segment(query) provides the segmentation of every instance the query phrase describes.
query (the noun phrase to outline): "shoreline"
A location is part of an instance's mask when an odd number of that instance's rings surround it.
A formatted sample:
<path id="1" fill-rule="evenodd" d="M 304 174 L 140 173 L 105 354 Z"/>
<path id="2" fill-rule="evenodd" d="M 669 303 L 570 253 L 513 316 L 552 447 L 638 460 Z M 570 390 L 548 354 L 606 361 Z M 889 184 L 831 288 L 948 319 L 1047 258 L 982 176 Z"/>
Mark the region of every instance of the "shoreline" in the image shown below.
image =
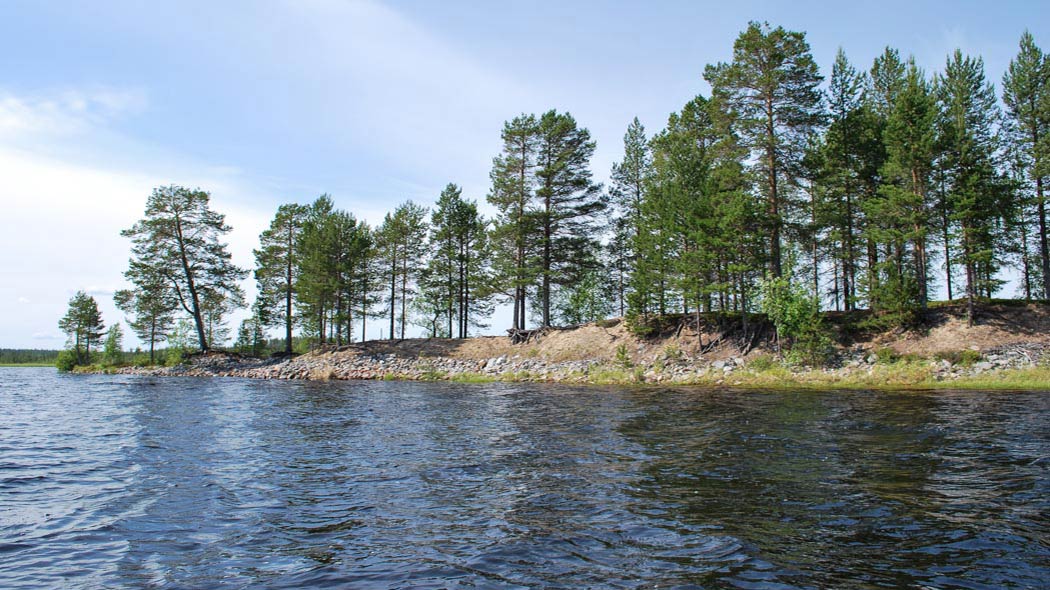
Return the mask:
<path id="1" fill-rule="evenodd" d="M 909 358 L 886 361 L 871 353 L 858 353 L 841 358 L 838 368 L 789 367 L 764 355 L 757 358 L 732 357 L 724 359 L 667 358 L 641 364 L 594 358 L 558 361 L 510 356 L 476 359 L 401 356 L 391 353 L 368 354 L 346 349 L 314 352 L 288 359 L 252 359 L 224 353 L 212 353 L 190 358 L 185 364 L 172 367 L 122 367 L 105 370 L 97 368 L 79 372 L 169 377 L 227 377 L 272 380 L 343 381 L 356 380 L 444 381 L 464 383 L 512 382 L 588 385 L 643 385 L 754 388 L 775 390 L 792 389 L 822 390 L 827 389 L 907 390 L 952 389 L 989 389 L 1050 390 L 1050 347 L 1039 343 L 1006 346 L 982 353 L 979 361 L 954 363 L 947 360 Z"/>

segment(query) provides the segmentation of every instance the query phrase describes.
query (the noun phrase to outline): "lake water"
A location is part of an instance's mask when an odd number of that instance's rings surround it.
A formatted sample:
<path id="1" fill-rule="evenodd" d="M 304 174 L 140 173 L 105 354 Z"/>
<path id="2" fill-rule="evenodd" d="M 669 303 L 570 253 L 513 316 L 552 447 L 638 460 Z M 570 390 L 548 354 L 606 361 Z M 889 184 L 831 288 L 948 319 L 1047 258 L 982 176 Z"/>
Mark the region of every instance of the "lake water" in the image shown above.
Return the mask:
<path id="1" fill-rule="evenodd" d="M 1050 393 L 783 393 L 571 387 L 525 384 L 476 385 L 382 382 L 301 382 L 59 375 L 48 369 L 0 369 L 0 587 L 5 588 L 557 588 L 1048 588 L 1050 574 Z"/>

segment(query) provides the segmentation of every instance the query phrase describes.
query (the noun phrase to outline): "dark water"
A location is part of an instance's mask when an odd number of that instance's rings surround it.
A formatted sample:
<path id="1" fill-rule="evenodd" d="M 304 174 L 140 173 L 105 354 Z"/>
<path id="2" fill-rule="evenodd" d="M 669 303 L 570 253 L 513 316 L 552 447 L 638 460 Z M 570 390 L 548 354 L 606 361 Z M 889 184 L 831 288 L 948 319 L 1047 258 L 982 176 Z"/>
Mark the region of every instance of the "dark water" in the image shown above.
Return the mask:
<path id="1" fill-rule="evenodd" d="M 306 383 L 60 376 L 47 369 L 0 369 L 0 588 L 209 588 L 214 587 L 483 588 L 1048 588 L 1050 582 L 1050 393 L 945 393 L 931 394 L 702 392 L 537 386 L 386 383 Z"/>

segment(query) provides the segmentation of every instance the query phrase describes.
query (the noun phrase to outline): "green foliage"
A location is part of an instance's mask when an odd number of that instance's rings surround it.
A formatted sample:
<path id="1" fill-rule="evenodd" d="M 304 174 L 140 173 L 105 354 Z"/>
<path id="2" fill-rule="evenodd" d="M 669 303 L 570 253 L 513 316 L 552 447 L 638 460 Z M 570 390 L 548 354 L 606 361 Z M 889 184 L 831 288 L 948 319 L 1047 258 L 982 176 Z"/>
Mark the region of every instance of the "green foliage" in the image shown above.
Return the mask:
<path id="1" fill-rule="evenodd" d="M 606 318 L 610 312 L 610 299 L 600 273 L 593 271 L 587 273 L 576 283 L 559 291 L 555 300 L 555 307 L 556 315 L 563 324 L 576 325 L 600 320 Z"/>
<path id="2" fill-rule="evenodd" d="M 779 364 L 775 358 L 771 355 L 765 354 L 761 354 L 749 359 L 746 366 L 753 371 L 758 372 L 766 372 L 779 366 Z"/>
<path id="3" fill-rule="evenodd" d="M 711 85 L 713 95 L 733 116 L 733 127 L 750 147 L 753 156 L 761 161 L 756 170 L 761 177 L 761 190 L 765 196 L 769 213 L 766 218 L 769 242 L 770 268 L 774 278 L 781 275 L 781 234 L 784 229 L 788 203 L 782 186 L 792 183 L 811 136 L 822 121 L 821 96 L 818 86 L 823 79 L 812 56 L 804 34 L 752 21 L 734 42 L 732 62 L 708 66 L 703 75 Z"/>
<path id="4" fill-rule="evenodd" d="M 68 335 L 67 346 L 71 347 L 76 365 L 90 364 L 91 360 L 91 351 L 92 345 L 97 345 L 101 339 L 105 328 L 97 302 L 83 291 L 79 291 L 70 299 L 68 312 L 59 322 L 59 328 Z"/>
<path id="5" fill-rule="evenodd" d="M 761 307 L 776 328 L 778 341 L 783 346 L 787 345 L 789 349 L 785 357 L 791 364 L 823 365 L 829 357 L 832 342 L 821 315 L 816 300 L 802 288 L 785 277 L 769 276 L 760 283 Z"/>
<path id="6" fill-rule="evenodd" d="M 123 330 L 119 323 L 111 325 L 107 333 L 103 348 L 102 363 L 107 366 L 120 366 L 123 362 Z"/>
<path id="7" fill-rule="evenodd" d="M 886 347 L 880 347 L 875 350 L 874 353 L 876 357 L 876 362 L 880 364 L 889 364 L 895 362 L 900 358 L 892 348 Z"/>
<path id="8" fill-rule="evenodd" d="M 55 360 L 55 365 L 58 370 L 64 372 L 72 371 L 78 363 L 77 355 L 72 350 L 61 350 L 58 354 Z"/>
<path id="9" fill-rule="evenodd" d="M 627 369 L 633 366 L 633 365 L 628 348 L 626 344 L 621 344 L 617 347 L 616 352 L 615 361 L 618 366 L 624 369 Z"/>
<path id="10" fill-rule="evenodd" d="M 417 280 L 424 267 L 426 249 L 427 223 L 427 209 L 408 200 L 396 208 L 393 213 L 388 213 L 377 232 L 378 257 L 383 267 L 384 280 L 387 297 L 390 340 L 396 337 L 404 338 L 406 326 L 410 321 L 409 300 L 417 294 Z"/>
<path id="11" fill-rule="evenodd" d="M 488 236 L 488 224 L 478 212 L 477 203 L 463 199 L 461 188 L 449 183 L 441 193 L 431 217 L 430 249 L 428 265 L 420 274 L 420 286 L 424 296 L 420 298 L 421 322 L 433 334 L 442 333 L 460 338 L 466 338 L 471 329 L 488 327 L 481 319 L 491 313 L 493 292 L 488 262 L 491 252 Z"/>
<path id="12" fill-rule="evenodd" d="M 664 349 L 663 353 L 663 357 L 668 360 L 677 361 L 682 359 L 683 355 L 682 351 L 677 345 L 673 344 L 668 344 Z"/>
<path id="13" fill-rule="evenodd" d="M 185 360 L 185 354 L 182 349 L 174 348 L 170 348 L 166 351 L 165 360 L 165 366 L 170 367 L 174 367 L 182 364 Z"/>
<path id="14" fill-rule="evenodd" d="M 161 300 L 175 302 L 191 317 L 195 324 L 199 349 L 209 349 L 208 331 L 217 337 L 220 314 L 243 304 L 243 293 L 238 283 L 248 272 L 234 265 L 222 237 L 231 231 L 223 216 L 209 207 L 210 193 L 177 186 L 157 187 L 146 201 L 145 217 L 121 234 L 132 239 L 132 257 L 124 276 L 142 291 L 157 289 L 167 292 Z"/>
<path id="15" fill-rule="evenodd" d="M 935 354 L 936 360 L 946 360 L 954 365 L 968 367 L 972 366 L 981 361 L 982 357 L 979 351 L 965 349 L 957 351 L 941 351 Z"/>
<path id="16" fill-rule="evenodd" d="M 265 327 L 280 325 L 285 328 L 285 351 L 290 353 L 292 349 L 292 332 L 295 321 L 294 306 L 302 269 L 301 236 L 309 212 L 309 208 L 296 204 L 284 204 L 279 207 L 270 225 L 260 236 L 260 247 L 253 251 L 256 263 L 254 275 L 258 286 L 258 294 L 255 305 L 260 309 L 254 316 L 265 322 Z"/>
<path id="17" fill-rule="evenodd" d="M 60 351 L 56 350 L 36 349 L 6 349 L 0 348 L 0 365 L 52 365 Z"/>

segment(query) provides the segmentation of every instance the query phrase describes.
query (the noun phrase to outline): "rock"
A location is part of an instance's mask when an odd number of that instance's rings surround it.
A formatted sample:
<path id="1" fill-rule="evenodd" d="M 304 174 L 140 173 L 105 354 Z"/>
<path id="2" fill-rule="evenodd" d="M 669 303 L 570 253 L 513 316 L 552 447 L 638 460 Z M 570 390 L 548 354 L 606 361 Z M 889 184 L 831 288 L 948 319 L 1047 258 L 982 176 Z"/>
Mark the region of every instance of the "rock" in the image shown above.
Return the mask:
<path id="1" fill-rule="evenodd" d="M 993 365 L 991 362 L 983 361 L 975 364 L 975 370 L 982 372 L 993 369 Z"/>

